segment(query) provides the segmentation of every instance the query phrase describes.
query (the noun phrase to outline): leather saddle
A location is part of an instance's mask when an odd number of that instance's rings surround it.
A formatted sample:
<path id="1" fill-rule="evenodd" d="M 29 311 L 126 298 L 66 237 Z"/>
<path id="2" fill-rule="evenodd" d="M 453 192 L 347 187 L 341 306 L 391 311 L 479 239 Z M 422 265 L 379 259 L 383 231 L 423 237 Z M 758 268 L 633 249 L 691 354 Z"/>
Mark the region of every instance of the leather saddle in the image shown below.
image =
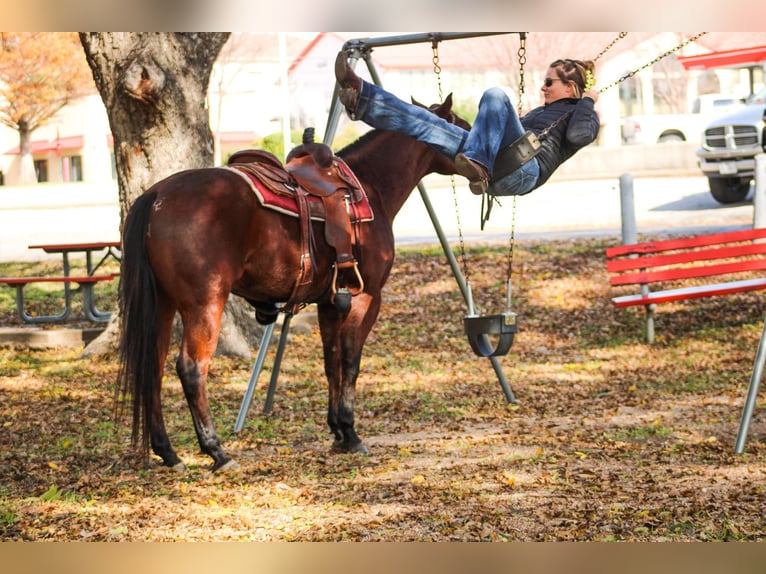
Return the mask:
<path id="1" fill-rule="evenodd" d="M 364 287 L 354 254 L 356 239 L 352 224 L 363 219 L 354 207 L 366 202 L 366 196 L 356 177 L 343 160 L 334 155 L 328 145 L 317 143 L 304 143 L 293 149 L 287 157 L 284 166 L 274 154 L 263 150 L 244 150 L 233 153 L 226 165 L 241 172 L 254 179 L 270 192 L 292 204 L 290 211 L 298 215 L 301 231 L 302 261 L 297 283 L 290 298 L 284 306 L 289 312 L 295 312 L 306 303 L 302 299 L 303 291 L 310 286 L 313 278 L 313 257 L 311 251 L 313 243 L 311 220 L 324 221 L 324 233 L 326 242 L 335 249 L 336 258 L 332 292 L 333 302 L 338 290 L 348 290 L 351 296 L 363 291 Z M 350 278 L 342 271 L 346 269 L 352 270 Z"/>

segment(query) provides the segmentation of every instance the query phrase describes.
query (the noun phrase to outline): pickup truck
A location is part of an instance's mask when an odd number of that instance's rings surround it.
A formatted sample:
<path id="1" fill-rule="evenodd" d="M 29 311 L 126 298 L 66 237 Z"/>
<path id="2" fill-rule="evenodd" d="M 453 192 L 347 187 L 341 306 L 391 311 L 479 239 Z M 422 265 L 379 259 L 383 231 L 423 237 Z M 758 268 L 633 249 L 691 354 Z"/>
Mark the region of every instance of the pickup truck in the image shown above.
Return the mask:
<path id="1" fill-rule="evenodd" d="M 743 201 L 748 196 L 755 169 L 755 156 L 766 151 L 766 87 L 748 99 L 748 105 L 741 110 L 714 120 L 705 128 L 701 145 L 696 152 L 700 169 L 708 179 L 711 194 L 720 203 L 725 204 Z"/>
<path id="2" fill-rule="evenodd" d="M 635 115 L 626 117 L 623 122 L 622 131 L 622 139 L 625 144 L 647 144 L 689 141 L 699 143 L 704 128 L 710 121 L 719 116 L 732 112 L 745 106 L 745 99 L 725 94 L 706 94 L 697 97 L 693 102 L 690 113 L 682 114 L 667 114 Z"/>

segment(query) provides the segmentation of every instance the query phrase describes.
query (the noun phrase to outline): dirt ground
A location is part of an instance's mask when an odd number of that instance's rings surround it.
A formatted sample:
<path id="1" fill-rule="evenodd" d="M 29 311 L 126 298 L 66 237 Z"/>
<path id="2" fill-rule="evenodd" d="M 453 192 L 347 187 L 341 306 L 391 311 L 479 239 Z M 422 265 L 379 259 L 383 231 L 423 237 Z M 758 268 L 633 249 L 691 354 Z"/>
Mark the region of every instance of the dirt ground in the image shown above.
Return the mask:
<path id="1" fill-rule="evenodd" d="M 757 404 L 744 455 L 735 455 L 733 448 L 763 320 L 763 294 L 754 293 L 663 305 L 658 310 L 656 344 L 643 343 L 643 310 L 613 308 L 603 254 L 607 240 L 518 242 L 514 256 L 514 309 L 519 315 L 519 331 L 509 354 L 499 361 L 517 400 L 508 404 L 488 359 L 473 356 L 462 332 L 463 302 L 443 256 L 437 249 L 399 251 L 379 321 L 365 348 L 357 389 L 356 426 L 371 454 L 333 455 L 325 419 L 327 398 L 317 329 L 293 333 L 286 351 L 272 414 L 261 414 L 270 365 L 269 358 L 243 431 L 233 431 L 252 363 L 216 357 L 209 382 L 213 413 L 225 448 L 241 464 L 238 471 L 212 473 L 210 460 L 199 453 L 181 388 L 170 365 L 163 401 L 171 438 L 189 470 L 179 473 L 153 464 L 143 468 L 131 452 L 127 420 L 115 426 L 111 414 L 116 358 L 80 359 L 77 351 L 0 350 L 0 540 L 82 541 L 763 541 L 766 537 L 766 422 L 763 399 Z M 506 246 L 469 248 L 466 260 L 478 306 L 486 313 L 503 311 Z"/>

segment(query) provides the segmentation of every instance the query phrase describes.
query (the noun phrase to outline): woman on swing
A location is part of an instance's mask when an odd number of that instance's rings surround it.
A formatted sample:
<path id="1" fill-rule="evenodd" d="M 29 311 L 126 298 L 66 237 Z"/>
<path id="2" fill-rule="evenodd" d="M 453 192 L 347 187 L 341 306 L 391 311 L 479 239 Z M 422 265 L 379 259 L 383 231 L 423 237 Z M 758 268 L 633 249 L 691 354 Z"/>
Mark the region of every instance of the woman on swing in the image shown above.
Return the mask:
<path id="1" fill-rule="evenodd" d="M 542 149 L 531 159 L 509 174 L 492 183 L 489 192 L 494 195 L 525 195 L 545 183 L 558 166 L 596 139 L 600 124 L 594 108 L 599 93 L 594 89 L 594 62 L 560 58 L 549 65 L 542 89 L 545 104 L 519 118 L 507 95 L 499 87 L 486 90 L 479 103 L 478 113 L 471 129 L 467 131 L 438 117 L 421 107 L 401 100 L 376 85 L 364 81 L 355 74 L 348 64 L 348 52 L 340 51 L 335 62 L 335 74 L 340 87 L 339 97 L 351 119 L 360 120 L 375 128 L 403 133 L 427 144 L 454 161 L 459 174 L 467 178 L 471 192 L 480 195 L 487 192 L 497 154 L 530 130 L 539 136 Z"/>

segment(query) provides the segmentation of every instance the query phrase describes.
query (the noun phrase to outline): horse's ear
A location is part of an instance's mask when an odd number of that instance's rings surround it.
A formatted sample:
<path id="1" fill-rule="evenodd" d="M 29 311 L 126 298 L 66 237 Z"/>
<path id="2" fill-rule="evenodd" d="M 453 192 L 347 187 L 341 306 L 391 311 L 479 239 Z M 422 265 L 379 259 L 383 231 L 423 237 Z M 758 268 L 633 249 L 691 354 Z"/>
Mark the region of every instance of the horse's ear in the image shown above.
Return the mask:
<path id="1" fill-rule="evenodd" d="M 448 118 L 451 114 L 453 101 L 451 92 L 444 100 L 442 104 L 434 107 L 433 110 L 436 114 L 443 118 Z"/>
<path id="2" fill-rule="evenodd" d="M 416 100 L 415 98 L 411 96 L 411 103 L 420 107 L 427 108 L 429 107 L 425 105 Z"/>

